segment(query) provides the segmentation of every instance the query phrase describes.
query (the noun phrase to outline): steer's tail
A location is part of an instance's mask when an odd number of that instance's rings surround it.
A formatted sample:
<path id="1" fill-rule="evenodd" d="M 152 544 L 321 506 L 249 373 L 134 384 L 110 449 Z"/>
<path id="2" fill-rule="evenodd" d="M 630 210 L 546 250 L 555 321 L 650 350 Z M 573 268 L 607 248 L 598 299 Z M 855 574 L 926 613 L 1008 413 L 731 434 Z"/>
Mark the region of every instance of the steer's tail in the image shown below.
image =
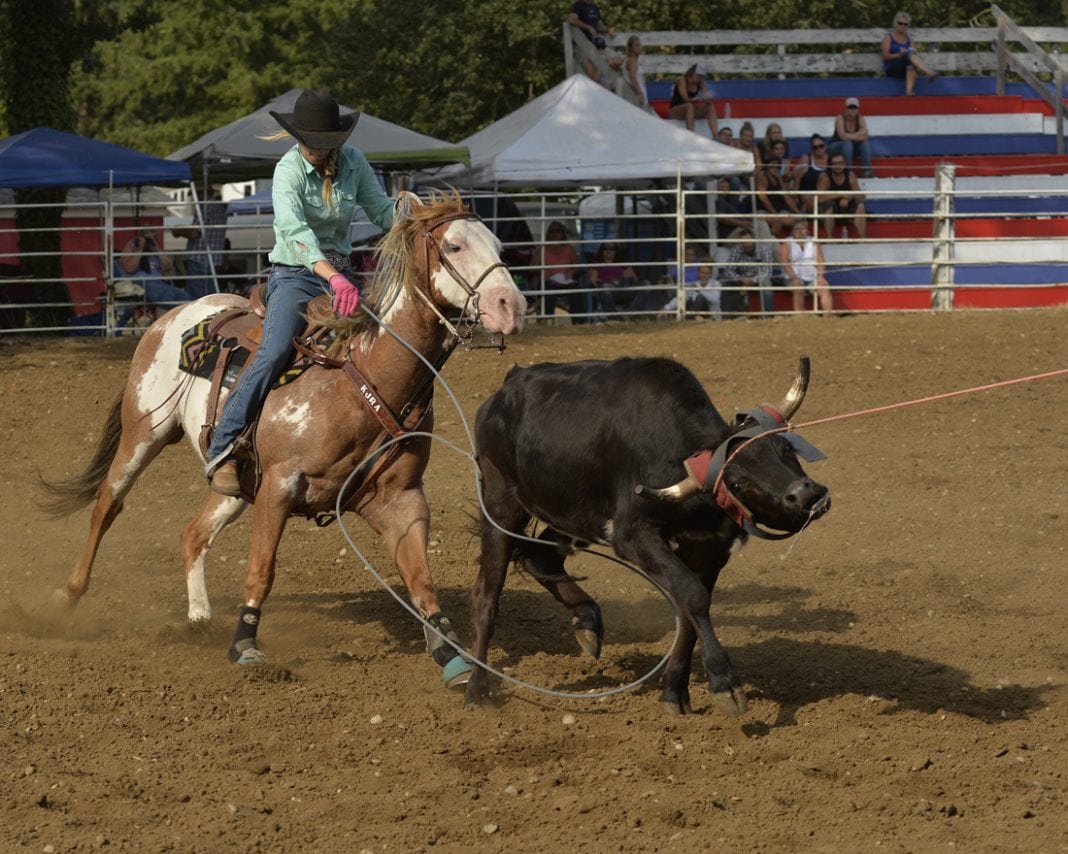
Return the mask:
<path id="1" fill-rule="evenodd" d="M 92 461 L 81 474 L 63 481 L 46 481 L 38 472 L 38 486 L 46 496 L 38 503 L 39 508 L 52 518 L 64 517 L 87 505 L 93 500 L 106 477 L 116 454 L 122 431 L 122 409 L 123 393 L 119 394 L 103 427 Z"/>

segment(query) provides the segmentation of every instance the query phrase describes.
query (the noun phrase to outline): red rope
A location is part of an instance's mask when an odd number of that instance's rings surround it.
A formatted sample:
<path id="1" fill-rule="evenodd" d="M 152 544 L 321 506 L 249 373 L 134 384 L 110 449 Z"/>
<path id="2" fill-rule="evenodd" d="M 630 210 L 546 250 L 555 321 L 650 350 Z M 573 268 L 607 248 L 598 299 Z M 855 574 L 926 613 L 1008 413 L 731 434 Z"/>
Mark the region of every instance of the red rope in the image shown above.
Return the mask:
<path id="1" fill-rule="evenodd" d="M 728 455 L 719 471 L 712 490 L 714 495 L 718 491 L 729 463 L 750 443 L 779 433 L 799 430 L 808 427 L 865 415 L 880 413 L 954 397 L 1068 374 L 1068 368 L 1057 370 L 935 395 L 814 420 L 797 424 L 789 424 L 755 435 L 739 445 Z"/>
<path id="2" fill-rule="evenodd" d="M 1012 379 L 911 400 L 828 417 L 791 425 L 789 429 L 797 430 L 813 426 L 860 416 L 890 411 L 911 406 L 964 395 L 1068 374 L 1068 368 Z"/>

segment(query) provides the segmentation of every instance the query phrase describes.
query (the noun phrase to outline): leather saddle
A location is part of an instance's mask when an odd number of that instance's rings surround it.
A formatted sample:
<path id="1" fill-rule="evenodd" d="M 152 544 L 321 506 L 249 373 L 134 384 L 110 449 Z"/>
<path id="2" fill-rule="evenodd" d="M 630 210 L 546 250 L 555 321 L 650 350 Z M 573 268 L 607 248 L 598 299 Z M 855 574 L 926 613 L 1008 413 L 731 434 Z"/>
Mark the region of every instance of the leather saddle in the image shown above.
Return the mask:
<path id="1" fill-rule="evenodd" d="M 205 329 L 199 331 L 191 345 L 186 346 L 183 361 L 191 366 L 190 373 L 199 373 L 197 367 L 211 356 L 215 358 L 210 374 L 211 383 L 205 417 L 198 439 L 201 452 L 206 455 L 219 413 L 219 401 L 223 387 L 232 387 L 250 362 L 262 340 L 266 290 L 265 284 L 252 291 L 248 306 L 227 309 L 207 320 Z M 334 317 L 331 294 L 323 294 L 312 299 L 304 309 L 308 323 L 298 339 L 308 348 L 318 348 L 330 333 L 323 325 L 324 319 Z M 258 415 L 246 428 L 236 443 L 235 454 L 258 465 L 254 439 Z M 276 381 L 278 385 L 283 385 L 300 375 L 310 364 L 304 352 L 295 351 L 292 359 L 283 370 Z"/>

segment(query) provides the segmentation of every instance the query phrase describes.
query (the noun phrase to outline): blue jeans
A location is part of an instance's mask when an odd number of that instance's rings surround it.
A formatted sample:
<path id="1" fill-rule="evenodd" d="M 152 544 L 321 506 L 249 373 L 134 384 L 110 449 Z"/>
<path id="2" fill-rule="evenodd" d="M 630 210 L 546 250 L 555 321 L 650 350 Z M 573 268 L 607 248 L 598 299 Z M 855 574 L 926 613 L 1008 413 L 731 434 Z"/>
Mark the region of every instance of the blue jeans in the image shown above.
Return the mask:
<path id="1" fill-rule="evenodd" d="M 185 286 L 189 294 L 189 299 L 196 299 L 211 294 L 217 293 L 218 291 L 210 275 L 210 269 L 207 260 L 203 258 L 189 258 L 186 262 L 186 271 L 189 278 L 185 282 Z"/>
<path id="2" fill-rule="evenodd" d="M 163 304 L 189 302 L 190 294 L 185 290 L 172 284 L 171 282 L 156 278 L 144 277 L 138 279 L 145 289 L 145 301 L 150 304 L 165 303 Z"/>
<path id="3" fill-rule="evenodd" d="M 267 305 L 261 342 L 252 361 L 243 372 L 227 398 L 207 453 L 209 463 L 230 452 L 232 443 L 258 413 L 272 385 L 293 355 L 293 339 L 305 329 L 307 323 L 303 315 L 307 303 L 316 296 L 330 292 L 329 286 L 323 279 L 305 268 L 276 264 L 270 270 L 267 288 Z"/>
<path id="4" fill-rule="evenodd" d="M 828 144 L 828 157 L 835 153 L 841 152 L 844 156 L 848 166 L 853 167 L 857 166 L 855 157 L 860 159 L 860 168 L 864 170 L 871 170 L 872 164 L 870 146 L 868 140 L 856 142 L 849 140 L 839 140 Z"/>

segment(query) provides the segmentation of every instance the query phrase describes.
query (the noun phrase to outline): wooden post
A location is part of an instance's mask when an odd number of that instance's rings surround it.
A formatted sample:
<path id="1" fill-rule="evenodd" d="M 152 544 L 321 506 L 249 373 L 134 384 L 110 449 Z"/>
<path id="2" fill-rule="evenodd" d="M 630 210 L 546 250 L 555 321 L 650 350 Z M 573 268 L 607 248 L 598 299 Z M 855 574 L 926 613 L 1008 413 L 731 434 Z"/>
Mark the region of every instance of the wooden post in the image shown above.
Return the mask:
<path id="1" fill-rule="evenodd" d="M 955 189 L 955 164 L 943 162 L 938 164 L 936 174 L 934 204 L 934 236 L 932 244 L 932 280 L 931 309 L 948 311 L 953 309 L 954 293 Z"/>
<path id="2" fill-rule="evenodd" d="M 563 32 L 563 42 L 565 65 L 565 76 L 570 78 L 575 72 L 575 63 L 573 51 L 573 46 L 571 38 L 571 25 L 565 20 L 562 26 Z"/>

